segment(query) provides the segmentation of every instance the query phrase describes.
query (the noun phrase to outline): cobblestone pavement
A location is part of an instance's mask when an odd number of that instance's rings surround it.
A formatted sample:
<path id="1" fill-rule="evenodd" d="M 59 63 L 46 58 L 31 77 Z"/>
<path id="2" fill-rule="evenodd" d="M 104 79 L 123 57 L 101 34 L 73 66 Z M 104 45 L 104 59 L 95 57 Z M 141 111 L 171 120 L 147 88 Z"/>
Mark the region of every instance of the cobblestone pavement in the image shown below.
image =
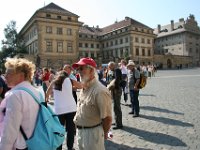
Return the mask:
<path id="1" fill-rule="evenodd" d="M 120 130 L 112 130 L 114 136 L 111 140 L 107 140 L 105 144 L 106 146 L 106 150 L 200 150 L 200 114 L 199 116 L 200 108 L 200 67 L 195 69 L 179 70 L 164 70 L 156 72 L 156 77 L 149 78 L 148 83 L 146 87 L 140 91 L 139 102 L 140 100 L 140 117 L 134 118 L 130 115 L 128 113 L 130 110 L 129 106 L 126 106 L 122 98 L 122 104 L 123 122 L 124 128 Z M 78 150 L 76 144 L 74 148 Z M 62 148 L 65 150 L 67 148 Z"/>

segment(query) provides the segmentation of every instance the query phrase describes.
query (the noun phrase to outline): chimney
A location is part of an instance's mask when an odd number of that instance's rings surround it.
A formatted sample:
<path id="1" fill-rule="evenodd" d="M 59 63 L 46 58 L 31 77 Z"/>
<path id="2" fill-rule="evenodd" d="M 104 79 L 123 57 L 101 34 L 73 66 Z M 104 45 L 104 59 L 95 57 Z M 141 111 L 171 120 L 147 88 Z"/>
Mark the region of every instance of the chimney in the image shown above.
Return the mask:
<path id="1" fill-rule="evenodd" d="M 171 20 L 171 31 L 175 30 L 174 29 L 174 20 Z"/>
<path id="2" fill-rule="evenodd" d="M 159 34 L 161 30 L 161 25 L 159 23 L 157 28 L 158 32 Z"/>
<path id="3" fill-rule="evenodd" d="M 180 22 L 184 22 L 184 18 L 180 18 L 179 21 Z"/>
<path id="4" fill-rule="evenodd" d="M 129 20 L 130 18 L 126 16 L 125 19 L 125 20 Z"/>
<path id="5" fill-rule="evenodd" d="M 96 28 L 99 29 L 99 25 L 97 25 Z"/>

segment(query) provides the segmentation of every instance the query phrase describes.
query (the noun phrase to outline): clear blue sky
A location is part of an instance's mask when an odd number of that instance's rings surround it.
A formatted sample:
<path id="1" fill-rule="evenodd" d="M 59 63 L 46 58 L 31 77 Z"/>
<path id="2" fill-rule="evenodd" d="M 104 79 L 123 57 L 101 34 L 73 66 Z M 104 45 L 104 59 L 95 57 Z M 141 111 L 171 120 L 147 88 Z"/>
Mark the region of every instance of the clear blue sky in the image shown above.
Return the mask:
<path id="1" fill-rule="evenodd" d="M 100 27 L 104 27 L 113 23 L 117 20 L 119 21 L 123 19 L 127 16 L 132 18 L 152 28 L 156 28 L 158 24 L 164 25 L 169 24 L 172 19 L 176 22 L 181 18 L 187 19 L 190 14 L 194 15 L 200 27 L 200 0 L 6 0 L 0 2 L 0 21 L 1 19 L 0 28 L 0 40 L 4 39 L 4 35 L 3 31 L 6 26 L 11 20 L 15 20 L 17 24 L 17 31 L 19 32 L 24 25 L 35 12 L 38 9 L 52 2 L 60 6 L 65 9 L 74 13 L 80 16 L 79 20 L 90 26 L 94 26 L 99 25 Z"/>

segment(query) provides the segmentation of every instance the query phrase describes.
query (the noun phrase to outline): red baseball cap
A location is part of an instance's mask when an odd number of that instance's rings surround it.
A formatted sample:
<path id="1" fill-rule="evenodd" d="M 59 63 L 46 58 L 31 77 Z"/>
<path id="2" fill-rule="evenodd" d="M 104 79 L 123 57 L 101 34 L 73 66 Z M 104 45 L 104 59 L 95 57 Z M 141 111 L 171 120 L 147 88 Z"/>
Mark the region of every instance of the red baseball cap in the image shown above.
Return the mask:
<path id="1" fill-rule="evenodd" d="M 92 58 L 86 57 L 88 58 L 82 58 L 76 63 L 71 66 L 74 68 L 76 68 L 80 66 L 89 65 L 95 68 L 97 67 L 96 63 Z"/>

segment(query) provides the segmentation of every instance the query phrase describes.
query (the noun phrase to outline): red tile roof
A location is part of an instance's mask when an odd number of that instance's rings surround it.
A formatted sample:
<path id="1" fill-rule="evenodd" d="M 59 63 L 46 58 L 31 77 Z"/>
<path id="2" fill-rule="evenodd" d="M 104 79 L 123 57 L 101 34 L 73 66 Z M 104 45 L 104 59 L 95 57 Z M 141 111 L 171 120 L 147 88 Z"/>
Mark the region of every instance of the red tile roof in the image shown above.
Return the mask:
<path id="1" fill-rule="evenodd" d="M 144 28 L 151 29 L 151 28 L 133 19 L 128 17 L 125 17 L 125 20 L 123 20 L 119 22 L 113 24 L 103 28 L 102 29 L 104 33 L 105 34 L 118 29 L 126 27 L 132 25 L 136 27 L 140 27 Z"/>
<path id="2" fill-rule="evenodd" d="M 86 26 L 82 26 L 79 31 L 81 33 L 89 34 L 94 35 L 103 35 L 113 31 L 119 29 L 133 25 L 133 26 L 138 27 L 144 28 L 146 29 L 150 29 L 154 30 L 153 29 L 133 19 L 128 17 L 125 17 L 125 20 L 120 21 L 103 28 L 98 28 Z"/>

